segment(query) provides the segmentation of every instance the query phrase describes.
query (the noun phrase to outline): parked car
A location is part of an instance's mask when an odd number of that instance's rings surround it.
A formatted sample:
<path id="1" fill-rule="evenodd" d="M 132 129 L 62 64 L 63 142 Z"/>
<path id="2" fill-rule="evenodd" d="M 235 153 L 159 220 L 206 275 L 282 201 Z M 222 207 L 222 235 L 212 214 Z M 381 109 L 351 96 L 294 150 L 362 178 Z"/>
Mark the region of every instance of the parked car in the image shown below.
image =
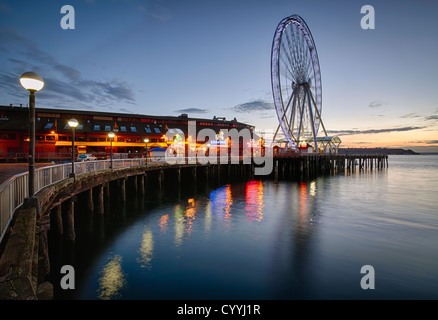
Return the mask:
<path id="1" fill-rule="evenodd" d="M 97 160 L 97 157 L 91 154 L 81 154 L 77 157 L 77 161 L 92 161 Z"/>

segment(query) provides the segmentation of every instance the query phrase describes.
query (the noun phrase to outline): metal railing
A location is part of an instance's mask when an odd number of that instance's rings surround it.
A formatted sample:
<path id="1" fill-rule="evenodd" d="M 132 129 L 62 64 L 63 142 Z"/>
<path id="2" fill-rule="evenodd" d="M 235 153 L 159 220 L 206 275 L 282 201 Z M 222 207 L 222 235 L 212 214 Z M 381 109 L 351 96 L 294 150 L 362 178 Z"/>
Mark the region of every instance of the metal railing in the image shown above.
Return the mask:
<path id="1" fill-rule="evenodd" d="M 28 194 L 28 171 L 14 176 L 0 185 L 0 244 L 16 209 L 21 206 Z M 62 180 L 68 178 L 72 170 L 72 163 L 67 163 L 40 168 L 35 170 L 34 189 L 36 193 L 45 187 Z M 76 176 L 83 174 L 100 171 L 106 169 L 110 169 L 111 164 L 111 160 L 94 161 L 74 162 Z M 146 158 L 132 158 L 130 159 L 113 159 L 112 164 L 114 169 L 132 167 L 146 164 Z"/>
<path id="2" fill-rule="evenodd" d="M 58 162 L 67 162 L 71 161 L 71 153 L 35 153 L 35 162 L 51 162 L 53 161 Z M 29 153 L 0 153 L 0 161 L 5 162 L 28 162 L 29 158 Z M 139 158 L 144 157 L 144 154 L 140 153 L 113 153 L 113 159 L 122 159 Z M 94 153 L 93 151 L 92 155 L 96 156 L 97 160 L 103 160 L 110 159 L 110 153 L 104 153 L 106 152 L 98 153 Z"/>
<path id="3" fill-rule="evenodd" d="M 28 171 L 14 176 L 0 185 L 0 244 L 16 210 L 21 205 L 28 196 Z M 166 159 L 166 157 L 140 158 L 133 158 L 113 159 L 112 162 L 113 169 L 125 168 L 135 166 L 146 165 L 151 166 L 160 166 L 184 164 L 205 164 L 215 159 L 214 164 L 235 163 L 246 163 L 246 160 L 251 160 L 251 158 L 238 156 L 238 157 L 227 156 L 222 158 L 219 154 L 216 159 L 207 157 L 183 157 Z M 36 193 L 45 187 L 69 177 L 72 170 L 72 162 L 39 168 L 35 170 L 34 189 Z M 99 160 L 95 161 L 90 161 L 74 162 L 75 167 L 74 171 L 77 176 L 87 173 L 95 172 L 111 168 L 111 160 Z"/>

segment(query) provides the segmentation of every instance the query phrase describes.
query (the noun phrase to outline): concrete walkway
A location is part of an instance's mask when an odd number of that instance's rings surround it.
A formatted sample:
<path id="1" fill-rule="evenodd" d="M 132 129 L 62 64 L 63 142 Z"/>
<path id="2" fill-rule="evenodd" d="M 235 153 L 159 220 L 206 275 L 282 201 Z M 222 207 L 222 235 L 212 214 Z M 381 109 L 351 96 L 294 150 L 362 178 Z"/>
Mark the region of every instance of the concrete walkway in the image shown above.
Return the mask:
<path id="1" fill-rule="evenodd" d="M 28 170 L 28 163 L 0 163 L 0 184 L 1 184 L 7 180 L 15 175 L 20 173 L 27 172 Z M 37 168 L 53 165 L 50 163 L 36 163 L 35 166 Z"/>

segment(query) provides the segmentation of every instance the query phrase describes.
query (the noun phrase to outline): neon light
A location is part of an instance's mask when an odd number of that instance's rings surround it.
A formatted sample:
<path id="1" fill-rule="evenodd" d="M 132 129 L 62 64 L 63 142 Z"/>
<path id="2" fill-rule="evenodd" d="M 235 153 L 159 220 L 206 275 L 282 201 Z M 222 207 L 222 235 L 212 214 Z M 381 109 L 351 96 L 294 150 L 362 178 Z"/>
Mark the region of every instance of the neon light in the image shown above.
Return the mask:
<path id="1" fill-rule="evenodd" d="M 210 145 L 218 146 L 222 146 L 227 145 L 227 141 L 225 141 L 224 135 L 223 131 L 219 131 L 219 133 L 215 135 L 215 138 L 217 139 L 210 141 Z"/>

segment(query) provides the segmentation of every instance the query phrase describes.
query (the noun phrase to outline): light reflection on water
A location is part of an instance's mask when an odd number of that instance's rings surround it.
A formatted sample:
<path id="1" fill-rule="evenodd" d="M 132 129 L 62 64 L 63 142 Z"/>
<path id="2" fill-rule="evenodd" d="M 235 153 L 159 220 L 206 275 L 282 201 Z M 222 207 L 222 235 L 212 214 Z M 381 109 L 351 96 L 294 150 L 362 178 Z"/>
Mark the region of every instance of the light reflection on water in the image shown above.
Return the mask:
<path id="1" fill-rule="evenodd" d="M 122 269 L 122 259 L 119 255 L 115 255 L 117 256 L 112 257 L 108 263 L 102 268 L 101 276 L 98 280 L 99 284 L 98 297 L 103 300 L 108 300 L 113 299 L 118 297 L 120 289 L 123 288 L 126 282 L 125 276 Z"/>
<path id="2" fill-rule="evenodd" d="M 438 239 L 438 218 L 436 213 L 437 167 L 437 158 L 411 158 L 392 156 L 388 170 L 322 177 L 309 181 L 295 182 L 251 181 L 218 187 L 206 193 L 190 194 L 186 197 L 152 197 L 138 206 L 128 202 L 124 215 L 113 215 L 114 220 L 136 216 L 126 224 L 93 255 L 97 260 L 85 262 L 89 267 L 81 269 L 85 275 L 77 286 L 76 298 L 83 299 L 417 299 L 438 299 L 438 257 L 436 246 Z M 373 265 L 376 273 L 376 290 L 361 290 L 361 267 L 366 264 Z M 414 161 L 424 161 L 415 166 Z"/>

